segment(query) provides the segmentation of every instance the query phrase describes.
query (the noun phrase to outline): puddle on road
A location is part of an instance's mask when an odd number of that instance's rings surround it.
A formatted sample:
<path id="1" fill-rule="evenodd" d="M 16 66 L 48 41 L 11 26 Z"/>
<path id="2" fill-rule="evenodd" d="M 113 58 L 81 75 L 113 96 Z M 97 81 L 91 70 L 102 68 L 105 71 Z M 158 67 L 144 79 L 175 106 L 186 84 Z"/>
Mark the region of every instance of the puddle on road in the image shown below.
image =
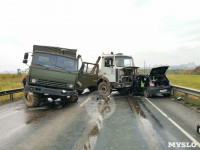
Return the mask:
<path id="1" fill-rule="evenodd" d="M 99 96 L 98 94 L 97 94 L 95 99 L 93 94 L 93 96 L 91 96 L 90 102 L 87 103 L 85 107 L 86 109 L 86 110 L 91 117 L 91 119 L 88 124 L 85 128 L 82 134 L 82 135 L 76 143 L 73 149 L 74 150 L 93 150 L 95 147 L 99 133 L 103 125 L 103 121 L 108 118 L 112 115 L 115 109 L 115 102 L 113 97 L 108 97 L 104 99 L 97 97 Z"/>
<path id="2" fill-rule="evenodd" d="M 137 101 L 138 100 L 132 99 L 131 103 L 129 98 L 129 103 L 133 104 L 134 107 L 137 114 L 142 117 L 145 118 L 146 118 L 145 114 L 144 113 L 140 107 L 140 106 Z"/>
<path id="3" fill-rule="evenodd" d="M 56 111 L 57 110 L 67 107 L 68 107 L 72 106 L 70 105 L 71 103 L 66 104 L 68 105 L 62 105 L 61 103 L 57 102 L 54 104 L 50 103 L 42 105 L 43 106 L 32 108 L 28 108 L 24 109 L 27 111 L 25 111 L 26 115 L 26 124 L 30 124 L 42 118 L 43 118 L 48 115 Z"/>
<path id="4" fill-rule="evenodd" d="M 39 116 L 36 115 L 31 119 L 26 122 L 26 124 L 30 124 L 40 119 L 41 118 L 42 118 L 53 112 L 54 112 L 54 110 L 50 110 L 48 111 L 47 111 L 38 115 Z"/>
<path id="5" fill-rule="evenodd" d="M 128 101 L 134 114 L 135 114 L 138 125 L 140 131 L 143 136 L 144 139 L 148 145 L 150 150 L 154 150 L 161 149 L 160 145 L 159 144 L 159 140 L 162 140 L 159 135 L 158 135 L 154 129 L 152 124 L 146 117 L 139 104 L 138 105 L 138 100 L 135 99 L 137 98 L 131 98 L 129 97 Z M 146 106 L 142 101 L 140 98 L 140 102 L 144 107 L 150 115 L 156 122 L 161 128 L 162 126 L 158 120 L 153 114 Z M 137 113 L 134 113 L 135 112 Z"/>
<path id="6" fill-rule="evenodd" d="M 145 109 L 147 110 L 150 115 L 159 126 L 159 127 L 163 128 L 163 126 L 160 122 L 155 116 L 148 108 L 143 102 L 142 99 L 140 102 Z"/>

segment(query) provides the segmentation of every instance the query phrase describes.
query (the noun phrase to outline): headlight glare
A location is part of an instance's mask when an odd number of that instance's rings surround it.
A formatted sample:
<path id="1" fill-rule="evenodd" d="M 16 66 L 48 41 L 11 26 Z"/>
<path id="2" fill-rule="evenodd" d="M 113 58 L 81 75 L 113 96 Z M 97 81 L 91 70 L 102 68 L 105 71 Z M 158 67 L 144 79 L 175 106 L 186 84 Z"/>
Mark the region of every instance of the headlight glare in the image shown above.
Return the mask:
<path id="1" fill-rule="evenodd" d="M 73 84 L 69 84 L 69 88 L 73 88 Z"/>
<path id="2" fill-rule="evenodd" d="M 36 83 L 36 79 L 33 78 L 32 81 L 32 83 Z"/>

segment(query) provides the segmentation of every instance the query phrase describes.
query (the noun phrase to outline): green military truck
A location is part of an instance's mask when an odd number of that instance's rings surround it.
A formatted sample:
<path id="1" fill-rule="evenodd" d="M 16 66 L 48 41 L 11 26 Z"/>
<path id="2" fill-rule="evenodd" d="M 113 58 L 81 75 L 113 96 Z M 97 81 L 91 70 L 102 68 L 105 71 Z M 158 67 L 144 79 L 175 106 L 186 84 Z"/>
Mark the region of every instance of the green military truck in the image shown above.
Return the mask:
<path id="1" fill-rule="evenodd" d="M 43 46 L 35 45 L 33 46 L 32 61 L 29 67 L 29 74 L 27 77 L 27 81 L 24 89 L 24 93 L 23 97 L 25 104 L 29 107 L 34 107 L 39 105 L 41 101 L 46 101 L 49 97 L 54 100 L 60 98 L 61 102 L 65 103 L 69 101 L 78 101 L 78 94 L 76 90 L 78 71 L 78 59 L 76 55 L 77 50 L 57 47 Z M 28 58 L 29 53 L 25 53 L 23 63 L 27 64 Z"/>
<path id="2" fill-rule="evenodd" d="M 109 87 L 110 88 L 109 82 L 107 78 L 100 75 L 99 74 L 99 66 L 98 64 L 101 58 L 102 57 L 98 57 L 96 63 L 83 62 L 82 58 L 82 64 L 80 68 L 78 73 L 77 90 L 80 95 L 82 93 L 84 89 L 88 88 L 89 91 L 92 92 L 96 90 L 98 90 L 99 94 L 103 96 L 107 96 L 111 94 L 110 93 Z M 103 90 L 100 89 L 104 88 L 103 89 Z"/>

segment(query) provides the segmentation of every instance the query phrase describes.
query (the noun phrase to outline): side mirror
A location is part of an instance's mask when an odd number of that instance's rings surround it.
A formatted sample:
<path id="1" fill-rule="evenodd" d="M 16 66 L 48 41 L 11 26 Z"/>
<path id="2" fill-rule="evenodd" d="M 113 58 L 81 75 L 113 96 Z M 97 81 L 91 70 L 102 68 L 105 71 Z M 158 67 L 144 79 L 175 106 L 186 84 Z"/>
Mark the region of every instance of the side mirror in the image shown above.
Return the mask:
<path id="1" fill-rule="evenodd" d="M 78 55 L 77 58 L 78 59 L 82 56 L 80 55 Z"/>
<path id="2" fill-rule="evenodd" d="M 28 59 L 29 54 L 27 52 L 26 54 L 25 52 L 24 57 L 25 60 Z"/>
<path id="3" fill-rule="evenodd" d="M 24 58 L 23 63 L 27 64 L 28 60 L 26 58 L 25 60 Z"/>

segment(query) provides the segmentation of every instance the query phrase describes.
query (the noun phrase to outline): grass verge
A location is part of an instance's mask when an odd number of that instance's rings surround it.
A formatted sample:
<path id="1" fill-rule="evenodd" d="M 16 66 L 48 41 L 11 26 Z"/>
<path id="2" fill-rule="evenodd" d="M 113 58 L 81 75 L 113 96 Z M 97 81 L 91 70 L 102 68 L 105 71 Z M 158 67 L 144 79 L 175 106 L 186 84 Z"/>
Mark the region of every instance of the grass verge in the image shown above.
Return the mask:
<path id="1" fill-rule="evenodd" d="M 188 100 L 185 100 L 185 94 L 181 92 L 177 92 L 176 95 L 176 97 L 181 97 L 184 101 L 183 100 L 184 104 L 185 104 L 190 107 L 193 107 L 196 111 L 197 109 L 199 113 L 200 111 L 200 98 L 199 98 L 195 96 L 190 95 L 188 96 Z"/>
<path id="2" fill-rule="evenodd" d="M 24 86 L 21 83 L 22 79 L 24 78 L 24 74 L 0 74 L 0 91 L 9 90 L 18 88 L 22 88 Z M 10 99 L 10 95 L 6 95 L 4 96 L 0 96 L 0 103 L 2 103 L 6 101 L 9 101 Z M 13 98 L 15 99 L 20 98 L 24 95 L 23 94 L 22 92 L 14 94 L 13 93 Z"/>

